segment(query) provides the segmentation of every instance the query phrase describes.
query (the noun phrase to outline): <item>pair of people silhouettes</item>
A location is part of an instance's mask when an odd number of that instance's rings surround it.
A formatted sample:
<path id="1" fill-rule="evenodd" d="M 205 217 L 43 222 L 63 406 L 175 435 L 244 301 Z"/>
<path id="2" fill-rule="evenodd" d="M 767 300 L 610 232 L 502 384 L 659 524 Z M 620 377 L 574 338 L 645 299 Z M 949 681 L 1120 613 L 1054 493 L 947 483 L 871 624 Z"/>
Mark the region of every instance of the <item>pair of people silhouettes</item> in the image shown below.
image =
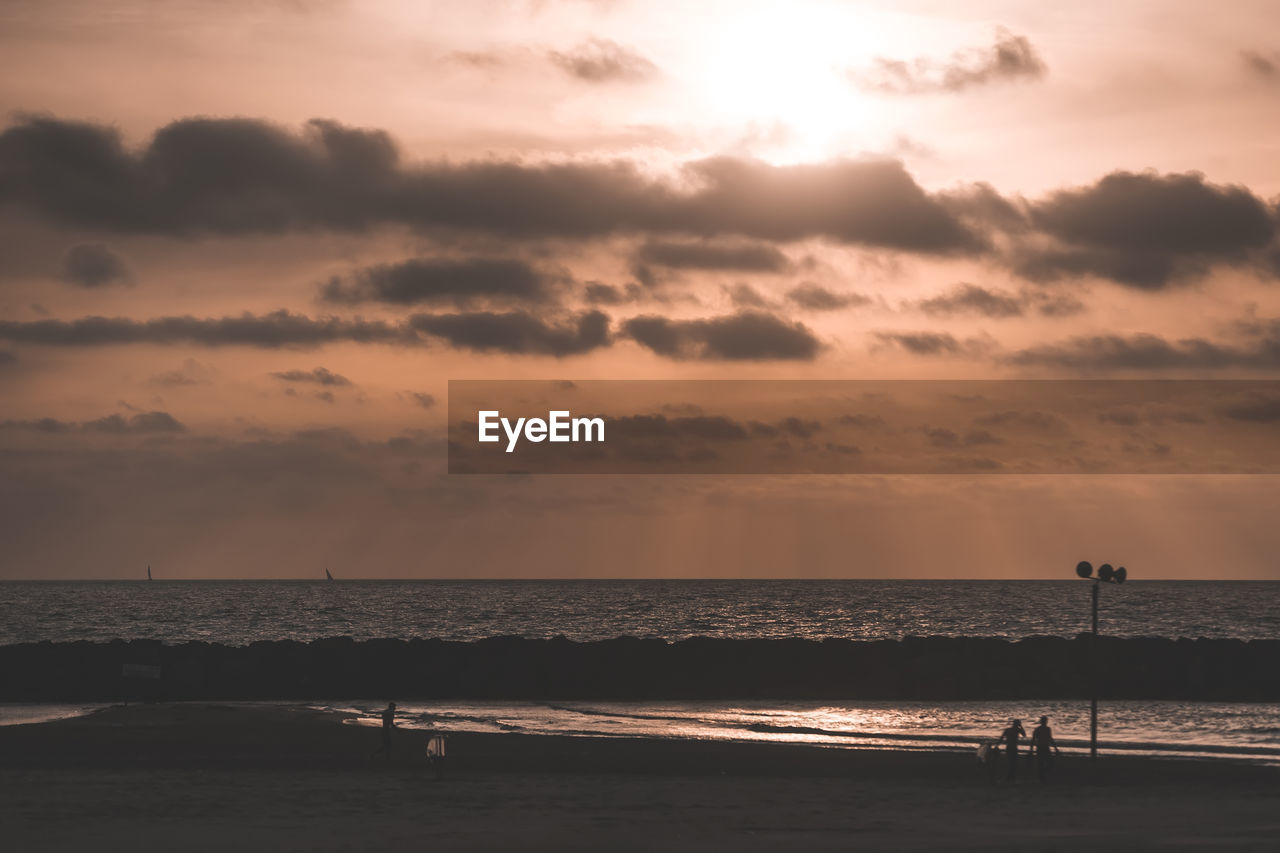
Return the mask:
<path id="1" fill-rule="evenodd" d="M 1054 740 L 1047 716 L 1041 716 L 1037 727 L 1032 731 L 1030 747 L 1036 764 L 1037 777 L 1041 783 L 1046 782 L 1050 771 L 1053 759 L 1060 752 Z M 1027 736 L 1020 720 L 1014 719 L 1002 733 L 999 741 L 1005 752 L 1007 765 L 1006 782 L 1016 782 L 1018 751 L 1020 739 Z"/>

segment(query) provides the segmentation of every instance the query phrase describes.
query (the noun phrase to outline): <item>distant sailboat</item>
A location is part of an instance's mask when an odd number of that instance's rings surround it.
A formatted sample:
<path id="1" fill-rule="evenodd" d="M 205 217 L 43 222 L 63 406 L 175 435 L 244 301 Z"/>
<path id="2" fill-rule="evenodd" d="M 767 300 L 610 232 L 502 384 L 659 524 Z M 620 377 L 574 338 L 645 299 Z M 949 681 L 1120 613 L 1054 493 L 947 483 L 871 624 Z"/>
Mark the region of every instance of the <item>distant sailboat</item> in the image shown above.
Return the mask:
<path id="1" fill-rule="evenodd" d="M 327 568 L 326 567 L 325 572 L 326 580 L 327 580 L 331 581 L 335 579 L 333 577 Z"/>
<path id="2" fill-rule="evenodd" d="M 149 581 L 153 580 L 150 567 L 148 563 L 147 568 L 147 580 Z"/>

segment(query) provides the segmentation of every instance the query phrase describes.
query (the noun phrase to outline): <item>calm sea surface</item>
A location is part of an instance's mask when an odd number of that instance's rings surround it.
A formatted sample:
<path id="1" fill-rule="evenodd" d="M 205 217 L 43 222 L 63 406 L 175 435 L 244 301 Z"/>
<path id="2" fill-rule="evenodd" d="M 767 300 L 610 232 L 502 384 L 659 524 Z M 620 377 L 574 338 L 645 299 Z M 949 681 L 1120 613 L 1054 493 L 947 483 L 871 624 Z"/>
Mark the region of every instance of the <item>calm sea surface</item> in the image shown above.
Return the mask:
<path id="1" fill-rule="evenodd" d="M 1089 628 L 1089 583 L 1079 581 L 338 581 L 170 581 L 0 582 L 0 643 L 156 638 L 171 642 L 198 640 L 238 645 L 258 640 L 302 640 L 341 635 L 362 639 L 387 637 L 468 640 L 507 635 L 544 639 L 559 635 L 580 641 L 626 636 L 675 640 L 696 636 L 731 638 L 776 638 L 780 637 L 878 639 L 917 635 L 978 636 L 1016 638 L 1037 635 L 1073 636 Z M 1101 589 L 1101 632 L 1116 636 L 1280 638 L 1280 582 L 1135 582 Z"/>

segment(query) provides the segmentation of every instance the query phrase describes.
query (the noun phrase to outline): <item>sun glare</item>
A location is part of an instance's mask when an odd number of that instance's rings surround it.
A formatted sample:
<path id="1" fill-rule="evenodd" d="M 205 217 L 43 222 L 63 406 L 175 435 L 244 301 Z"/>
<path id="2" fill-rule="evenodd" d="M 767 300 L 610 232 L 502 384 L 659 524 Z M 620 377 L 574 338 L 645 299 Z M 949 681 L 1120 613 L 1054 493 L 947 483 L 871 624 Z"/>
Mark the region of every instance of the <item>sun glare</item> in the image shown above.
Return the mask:
<path id="1" fill-rule="evenodd" d="M 805 5 L 781 3 L 749 7 L 713 22 L 715 34 L 703 56 L 700 93 L 708 117 L 718 122 L 750 128 L 758 138 L 750 145 L 758 155 L 775 162 L 811 160 L 848 152 L 874 123 L 869 111 L 871 103 L 848 82 L 847 69 L 866 57 L 866 31 L 857 29 L 857 19 L 846 9 L 825 5 Z"/>

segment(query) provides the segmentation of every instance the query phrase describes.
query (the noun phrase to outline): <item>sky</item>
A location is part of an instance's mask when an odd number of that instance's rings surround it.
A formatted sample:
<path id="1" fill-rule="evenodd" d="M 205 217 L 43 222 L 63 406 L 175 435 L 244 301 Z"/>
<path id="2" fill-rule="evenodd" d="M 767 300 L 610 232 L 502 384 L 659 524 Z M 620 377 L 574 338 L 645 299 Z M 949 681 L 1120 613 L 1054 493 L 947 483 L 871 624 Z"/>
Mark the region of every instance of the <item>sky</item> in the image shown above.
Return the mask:
<path id="1" fill-rule="evenodd" d="M 1003 2 L 543 0 L 524 2 L 34 2 L 3 0 L 0 24 L 0 578 L 139 577 L 147 564 L 164 577 L 382 577 L 1065 577 L 1079 559 L 1126 564 L 1134 578 L 1280 578 L 1280 532 L 1271 521 L 1280 483 L 1275 474 L 603 476 L 451 476 L 445 460 L 449 379 L 944 379 L 1280 380 L 1280 15 L 1273 2 Z M 1193 421 L 1238 448 L 1266 447 L 1280 427 L 1280 392 L 1192 412 L 1176 423 L 1143 409 L 1098 419 L 1113 446 L 1166 455 L 1194 470 L 1215 439 L 1181 442 L 1178 430 Z M 900 423 L 904 441 L 962 425 Z M 1012 438 L 1008 422 L 986 430 L 993 443 Z"/>

